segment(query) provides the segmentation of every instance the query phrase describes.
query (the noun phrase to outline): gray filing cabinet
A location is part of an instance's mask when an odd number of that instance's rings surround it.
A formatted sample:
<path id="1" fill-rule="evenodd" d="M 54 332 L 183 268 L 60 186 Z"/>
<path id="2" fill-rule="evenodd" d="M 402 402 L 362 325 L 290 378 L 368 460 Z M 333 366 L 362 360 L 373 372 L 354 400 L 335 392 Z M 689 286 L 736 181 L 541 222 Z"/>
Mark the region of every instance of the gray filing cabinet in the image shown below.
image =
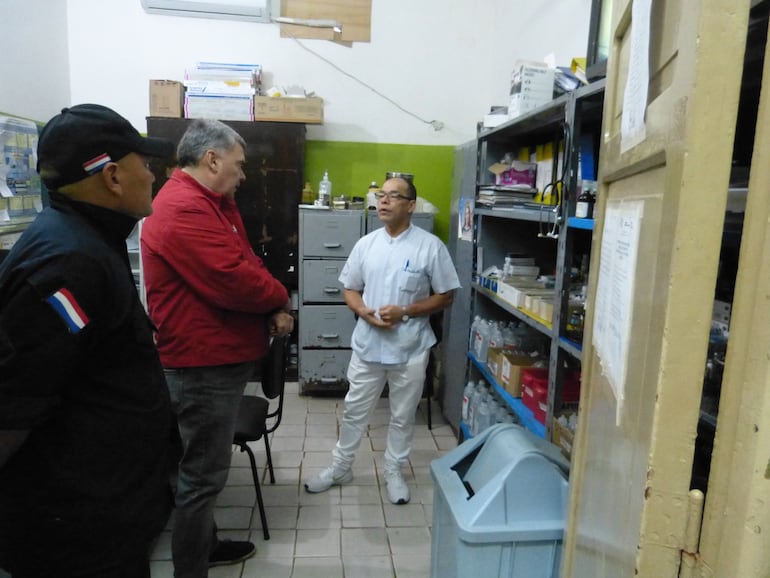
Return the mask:
<path id="1" fill-rule="evenodd" d="M 354 314 L 344 303 L 343 288 L 338 278 L 353 246 L 364 233 L 365 213 L 360 210 L 334 210 L 299 208 L 299 243 L 301 264 L 299 274 L 299 383 L 301 393 L 320 393 L 343 392 L 347 387 L 345 376 L 351 353 L 350 346 L 351 335 L 355 324 Z"/>
<path id="2" fill-rule="evenodd" d="M 412 214 L 411 223 L 416 226 L 420 227 L 432 233 L 434 224 L 434 216 L 432 213 L 420 212 L 416 212 Z M 376 211 L 370 211 L 367 216 L 367 220 L 366 233 L 371 232 L 378 228 L 382 227 L 383 225 L 376 213 Z"/>

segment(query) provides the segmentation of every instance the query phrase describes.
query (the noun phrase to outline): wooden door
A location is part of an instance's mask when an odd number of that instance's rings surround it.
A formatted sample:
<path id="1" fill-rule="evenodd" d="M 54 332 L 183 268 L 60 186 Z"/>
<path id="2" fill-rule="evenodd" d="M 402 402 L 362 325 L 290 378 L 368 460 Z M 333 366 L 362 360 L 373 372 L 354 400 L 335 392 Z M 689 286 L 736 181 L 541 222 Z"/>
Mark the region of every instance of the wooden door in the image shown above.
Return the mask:
<path id="1" fill-rule="evenodd" d="M 583 385 L 571 478 L 570 510 L 562 576 L 575 578 L 678 577 L 687 521 L 688 493 L 728 184 L 749 4 L 748 0 L 614 0 L 599 175 L 600 180 L 592 254 L 583 360 Z M 641 113 L 632 105 L 641 99 Z"/>
<path id="2" fill-rule="evenodd" d="M 766 45 L 769 2 L 753 2 L 752 19 L 762 30 L 761 43 L 752 37 L 747 44 L 747 58 L 764 51 L 764 70 L 744 78 L 744 84 L 761 81 L 761 86 L 754 88 L 760 95 L 755 131 L 746 131 L 755 134 L 738 269 L 732 307 L 729 342 L 721 389 L 718 419 L 698 555 L 683 562 L 695 568 L 689 575 L 703 577 L 765 578 L 770 575 L 770 551 L 767 534 L 770 523 L 770 437 L 767 431 L 770 421 L 770 310 L 767 299 L 770 294 L 770 98 L 767 88 L 770 77 L 770 53 Z M 747 138 L 744 147 L 752 147 L 751 140 Z"/>

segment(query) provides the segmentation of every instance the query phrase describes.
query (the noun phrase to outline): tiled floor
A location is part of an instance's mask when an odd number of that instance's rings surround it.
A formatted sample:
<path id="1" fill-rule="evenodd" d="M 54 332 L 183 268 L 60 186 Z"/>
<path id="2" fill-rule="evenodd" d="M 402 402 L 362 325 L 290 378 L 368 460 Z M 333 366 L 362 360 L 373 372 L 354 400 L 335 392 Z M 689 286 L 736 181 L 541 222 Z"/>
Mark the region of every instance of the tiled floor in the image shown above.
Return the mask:
<path id="1" fill-rule="evenodd" d="M 431 403 L 432 431 L 427 429 L 426 400 L 420 401 L 410 462 L 404 473 L 411 490 L 410 504 L 395 506 L 388 501 L 382 477 L 382 462 L 388 418 L 387 399 L 380 399 L 368 432 L 357 454 L 353 483 L 318 494 L 305 493 L 302 481 L 327 465 L 336 440 L 343 407 L 343 399 L 299 396 L 296 382 L 288 385 L 283 420 L 270 441 L 276 478 L 275 486 L 263 480 L 262 487 L 271 539 L 264 542 L 247 455 L 235 451 L 227 486 L 219 498 L 216 517 L 221 537 L 252 540 L 257 546 L 257 555 L 241 564 L 211 568 L 209 578 L 359 578 L 422 578 L 429 576 L 433 487 L 429 469 L 430 462 L 458 444 L 435 402 Z M 152 578 L 172 578 L 173 572 L 170 551 L 170 526 L 161 536 L 153 553 Z M 265 465 L 264 445 L 262 440 L 253 444 L 258 464 Z"/>

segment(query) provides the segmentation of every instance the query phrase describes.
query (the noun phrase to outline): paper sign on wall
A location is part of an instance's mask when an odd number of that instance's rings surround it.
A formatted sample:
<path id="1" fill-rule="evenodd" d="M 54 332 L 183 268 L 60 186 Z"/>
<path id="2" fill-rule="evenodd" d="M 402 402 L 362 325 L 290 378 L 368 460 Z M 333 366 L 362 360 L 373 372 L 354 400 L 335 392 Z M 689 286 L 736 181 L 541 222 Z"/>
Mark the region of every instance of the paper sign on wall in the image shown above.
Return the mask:
<path id="1" fill-rule="evenodd" d="M 596 310 L 592 339 L 603 373 L 608 380 L 616 398 L 617 404 L 616 420 L 619 424 L 624 400 L 633 312 L 636 270 L 638 257 L 639 237 L 644 204 L 641 200 L 607 202 L 601 245 L 600 268 L 595 306 Z"/>

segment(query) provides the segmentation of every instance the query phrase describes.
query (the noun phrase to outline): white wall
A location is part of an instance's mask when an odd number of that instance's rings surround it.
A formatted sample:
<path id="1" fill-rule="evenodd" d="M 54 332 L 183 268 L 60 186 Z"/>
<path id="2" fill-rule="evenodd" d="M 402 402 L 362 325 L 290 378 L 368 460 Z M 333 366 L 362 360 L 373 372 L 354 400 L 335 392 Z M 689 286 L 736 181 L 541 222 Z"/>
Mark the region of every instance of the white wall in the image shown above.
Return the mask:
<path id="1" fill-rule="evenodd" d="M 441 120 L 446 126 L 441 132 L 403 112 L 300 47 L 294 40 L 280 37 L 278 25 L 149 15 L 142 10 L 139 0 L 68 0 L 68 25 L 71 103 L 97 102 L 114 107 L 143 131 L 148 110 L 148 80 L 154 78 L 181 79 L 185 68 L 199 60 L 253 62 L 264 65 L 266 86 L 300 84 L 325 98 L 325 125 L 308 128 L 308 139 L 413 144 L 454 145 L 474 138 L 476 123 L 494 104 L 507 104 L 510 72 L 517 58 L 539 59 L 553 51 L 559 64 L 568 65 L 572 57 L 585 54 L 591 0 L 419 0 L 373 0 L 371 43 L 355 43 L 351 48 L 326 41 L 304 40 L 303 44 L 358 77 L 424 120 Z"/>
<path id="2" fill-rule="evenodd" d="M 66 27 L 66 0 L 0 0 L 0 111 L 44 122 L 69 103 L 70 93 Z"/>

